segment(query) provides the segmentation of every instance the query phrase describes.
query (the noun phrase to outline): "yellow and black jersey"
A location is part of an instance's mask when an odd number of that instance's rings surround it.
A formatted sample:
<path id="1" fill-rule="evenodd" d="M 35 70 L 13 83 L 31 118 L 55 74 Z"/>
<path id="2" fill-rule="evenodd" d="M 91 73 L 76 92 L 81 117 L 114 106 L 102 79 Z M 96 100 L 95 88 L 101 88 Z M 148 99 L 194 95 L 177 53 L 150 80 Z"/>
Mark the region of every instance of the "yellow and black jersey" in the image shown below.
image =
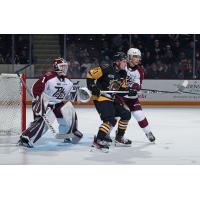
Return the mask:
<path id="1" fill-rule="evenodd" d="M 91 89 L 91 87 L 95 84 L 101 91 L 114 90 L 120 90 L 118 89 L 127 87 L 126 80 L 126 78 L 123 78 L 121 77 L 119 72 L 117 72 L 114 66 L 104 65 L 102 66 L 90 69 L 88 72 L 87 77 L 87 86 L 90 91 Z M 102 95 L 99 97 L 94 97 L 93 99 L 100 101 L 108 100 L 112 101 L 114 99 L 114 95 L 106 94 L 108 95 Z"/>

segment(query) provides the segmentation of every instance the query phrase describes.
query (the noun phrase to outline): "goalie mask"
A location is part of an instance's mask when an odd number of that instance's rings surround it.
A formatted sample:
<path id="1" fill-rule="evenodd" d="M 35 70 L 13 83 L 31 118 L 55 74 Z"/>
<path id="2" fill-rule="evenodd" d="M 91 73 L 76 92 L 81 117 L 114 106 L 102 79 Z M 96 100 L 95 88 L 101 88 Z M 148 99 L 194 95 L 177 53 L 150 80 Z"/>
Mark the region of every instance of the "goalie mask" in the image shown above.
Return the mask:
<path id="1" fill-rule="evenodd" d="M 58 58 L 54 60 L 53 63 L 53 68 L 56 73 L 60 76 L 65 76 L 67 74 L 68 68 L 68 63 L 62 58 Z"/>

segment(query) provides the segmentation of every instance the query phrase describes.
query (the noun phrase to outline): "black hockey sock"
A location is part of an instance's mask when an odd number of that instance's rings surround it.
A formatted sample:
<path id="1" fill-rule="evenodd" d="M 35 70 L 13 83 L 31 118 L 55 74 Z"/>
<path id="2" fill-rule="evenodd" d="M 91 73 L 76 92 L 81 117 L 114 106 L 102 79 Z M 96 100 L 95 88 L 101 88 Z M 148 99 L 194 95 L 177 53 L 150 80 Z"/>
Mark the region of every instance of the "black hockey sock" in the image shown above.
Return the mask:
<path id="1" fill-rule="evenodd" d="M 98 134 L 97 135 L 97 139 L 104 140 L 111 140 L 109 134 L 112 127 L 110 124 L 104 122 L 99 128 Z"/>
<path id="2" fill-rule="evenodd" d="M 125 120 L 120 120 L 118 123 L 118 128 L 117 132 L 116 137 L 122 138 L 124 135 L 127 128 L 128 124 L 129 121 Z"/>

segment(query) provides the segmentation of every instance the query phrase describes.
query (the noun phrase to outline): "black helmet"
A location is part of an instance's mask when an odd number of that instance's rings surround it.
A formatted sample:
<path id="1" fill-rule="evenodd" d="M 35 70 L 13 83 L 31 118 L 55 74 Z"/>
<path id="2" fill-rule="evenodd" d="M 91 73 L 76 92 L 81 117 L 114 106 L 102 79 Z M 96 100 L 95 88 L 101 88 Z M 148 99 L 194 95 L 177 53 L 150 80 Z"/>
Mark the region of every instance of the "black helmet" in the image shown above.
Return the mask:
<path id="1" fill-rule="evenodd" d="M 117 52 L 113 57 L 113 62 L 122 61 L 123 60 L 127 60 L 127 55 L 125 53 L 121 52 Z"/>

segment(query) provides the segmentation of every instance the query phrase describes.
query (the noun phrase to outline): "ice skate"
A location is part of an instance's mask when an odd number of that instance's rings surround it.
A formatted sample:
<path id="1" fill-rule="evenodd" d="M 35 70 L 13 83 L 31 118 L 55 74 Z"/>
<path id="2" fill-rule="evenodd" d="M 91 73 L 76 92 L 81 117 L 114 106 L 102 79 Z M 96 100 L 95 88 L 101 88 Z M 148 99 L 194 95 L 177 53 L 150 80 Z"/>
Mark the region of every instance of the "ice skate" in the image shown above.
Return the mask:
<path id="1" fill-rule="evenodd" d="M 94 136 L 94 140 L 92 145 L 91 148 L 92 146 L 91 150 L 92 152 L 96 150 L 103 151 L 101 152 L 108 153 L 109 151 L 109 142 L 105 140 L 100 140 L 96 138 L 98 137 Z"/>
<path id="2" fill-rule="evenodd" d="M 130 147 L 132 143 L 132 141 L 126 138 L 123 137 L 119 138 L 121 137 L 116 137 L 115 140 L 115 146 L 121 147 L 120 146 Z"/>
<path id="3" fill-rule="evenodd" d="M 150 133 L 146 133 L 146 136 L 150 142 L 154 142 L 155 140 L 155 138 L 153 134 L 151 133 L 153 132 L 148 132 Z"/>
<path id="4" fill-rule="evenodd" d="M 20 138 L 19 142 L 18 140 L 18 145 L 21 146 L 23 146 L 29 148 L 33 148 L 34 147 L 28 136 L 21 135 Z"/>
<path id="5" fill-rule="evenodd" d="M 121 146 L 130 147 L 132 143 L 132 141 L 124 137 L 123 134 L 119 134 L 117 130 L 116 132 L 116 136 L 115 137 L 114 144 L 115 146 L 119 146 L 120 147 Z"/>

